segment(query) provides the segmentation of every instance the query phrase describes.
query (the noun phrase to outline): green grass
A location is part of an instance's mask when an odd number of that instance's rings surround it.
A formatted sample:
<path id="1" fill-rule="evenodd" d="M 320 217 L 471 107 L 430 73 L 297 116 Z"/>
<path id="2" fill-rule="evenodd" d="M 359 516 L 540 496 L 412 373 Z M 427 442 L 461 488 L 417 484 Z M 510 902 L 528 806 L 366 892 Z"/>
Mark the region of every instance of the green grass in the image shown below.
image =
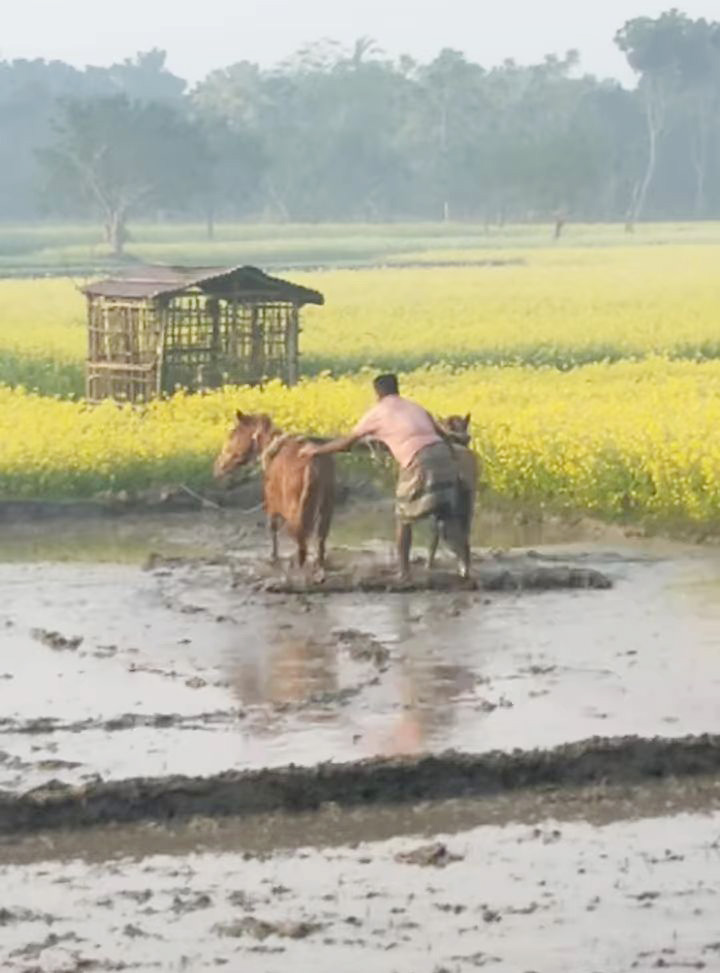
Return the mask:
<path id="1" fill-rule="evenodd" d="M 3 352 L 0 356 L 0 385 L 20 386 L 46 395 L 67 398 L 78 398 L 85 394 L 85 367 L 83 362 L 61 362 L 51 358 L 36 358 L 17 353 Z"/>
<path id="2" fill-rule="evenodd" d="M 249 263 L 269 267 L 363 266 L 407 261 L 464 260 L 463 251 L 476 250 L 510 251 L 552 246 L 563 248 L 596 246 L 661 245 L 720 243 L 720 222 L 677 224 L 660 223 L 639 225 L 634 234 L 627 234 L 621 225 L 599 224 L 595 225 L 569 224 L 561 241 L 551 241 L 551 227 L 545 224 L 496 227 L 473 223 L 321 224 L 217 224 L 214 240 L 208 240 L 204 225 L 197 223 L 132 223 L 125 261 L 198 264 L 226 264 Z M 117 268 L 96 224 L 0 224 L 0 275 L 64 274 L 80 276 Z"/>

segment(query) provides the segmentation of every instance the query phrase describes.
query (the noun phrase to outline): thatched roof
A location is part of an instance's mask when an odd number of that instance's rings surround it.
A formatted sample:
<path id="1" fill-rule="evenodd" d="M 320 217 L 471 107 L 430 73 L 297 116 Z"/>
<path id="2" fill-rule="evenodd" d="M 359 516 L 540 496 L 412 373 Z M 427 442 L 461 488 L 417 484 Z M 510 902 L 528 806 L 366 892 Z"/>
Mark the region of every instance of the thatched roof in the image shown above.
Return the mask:
<path id="1" fill-rule="evenodd" d="M 241 300 L 245 293 L 251 300 L 288 302 L 298 305 L 311 304 L 324 305 L 324 298 L 321 293 L 266 274 L 258 268 L 250 266 L 210 267 L 187 267 L 152 265 L 131 267 L 124 276 L 100 280 L 82 289 L 88 297 L 100 297 L 112 299 L 153 299 L 163 296 L 171 296 L 190 289 L 215 290 L 221 284 L 223 290 L 236 294 Z"/>

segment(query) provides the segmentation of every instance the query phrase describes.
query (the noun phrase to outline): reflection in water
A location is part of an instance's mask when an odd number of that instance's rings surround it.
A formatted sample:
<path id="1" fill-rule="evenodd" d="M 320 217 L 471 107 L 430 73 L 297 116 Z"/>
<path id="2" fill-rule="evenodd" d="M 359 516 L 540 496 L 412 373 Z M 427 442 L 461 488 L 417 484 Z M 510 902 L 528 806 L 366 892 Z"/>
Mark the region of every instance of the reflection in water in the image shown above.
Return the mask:
<path id="1" fill-rule="evenodd" d="M 442 624 L 430 612 L 430 620 L 427 624 L 422 638 L 409 641 L 397 678 L 402 711 L 399 718 L 390 725 L 382 750 L 387 755 L 416 753 L 428 748 L 431 740 L 443 738 L 456 719 L 456 703 L 475 686 L 475 677 L 467 667 L 452 661 L 453 643 L 442 630 Z"/>
<path id="2" fill-rule="evenodd" d="M 418 753 L 426 749 L 433 738 L 442 736 L 444 731 L 454 722 L 456 702 L 474 682 L 471 672 L 463 666 L 429 662 L 428 660 L 411 657 L 404 662 L 399 678 L 402 712 L 398 720 L 392 722 L 381 750 L 386 755 Z"/>
<path id="3" fill-rule="evenodd" d="M 443 738 L 456 719 L 458 701 L 474 687 L 476 679 L 469 667 L 456 660 L 457 647 L 447 629 L 449 617 L 454 617 L 463 601 L 439 594 L 389 599 L 379 606 L 383 618 L 370 618 L 375 629 L 380 628 L 388 641 L 396 646 L 396 656 L 386 679 L 386 692 L 392 693 L 391 705 L 382 707 L 387 716 L 366 739 L 367 752 L 391 756 L 416 753 L 427 749 L 431 741 Z"/>
<path id="4" fill-rule="evenodd" d="M 263 655 L 257 654 L 251 658 L 240 661 L 234 666 L 231 677 L 236 694 L 245 706 L 268 704 L 279 706 L 292 703 L 302 704 L 318 694 L 335 692 L 338 687 L 335 648 L 327 643 L 321 643 L 310 637 L 294 637 L 278 633 Z"/>
<path id="5" fill-rule="evenodd" d="M 53 717 L 67 724 L 88 718 L 94 725 L 78 732 L 20 734 L 0 746 L 22 762 L 22 770 L 2 764 L 3 775 L 27 788 L 56 777 L 79 784 L 92 772 L 107 778 L 174 773 L 209 774 L 230 768 L 353 760 L 378 754 L 541 747 L 598 735 L 671 735 L 717 731 L 720 714 L 720 608 L 717 551 L 663 545 L 641 541 L 621 550 L 577 547 L 571 555 L 610 570 L 616 585 L 611 591 L 557 591 L 540 595 L 435 593 L 270 597 L 260 591 L 231 586 L 224 566 L 194 564 L 147 573 L 114 566 L 0 564 L 0 692 L 7 700 L 5 716 L 22 722 Z M 33 627 L 84 638 L 78 653 L 56 653 L 32 636 Z M 129 712 L 144 716 L 137 728 L 106 731 L 104 723 Z"/>
<path id="6" fill-rule="evenodd" d="M 426 749 L 431 741 L 446 737 L 456 718 L 457 703 L 471 694 L 477 680 L 471 669 L 460 661 L 464 644 L 454 642 L 447 628 L 459 609 L 449 612 L 446 597 L 434 595 L 376 600 L 372 605 L 360 604 L 351 596 L 315 603 L 312 615 L 299 615 L 294 624 L 270 624 L 259 633 L 255 631 L 256 645 L 244 641 L 226 655 L 228 676 L 235 695 L 247 711 L 253 732 L 280 738 L 287 732 L 288 714 L 307 724 L 333 724 L 351 734 L 354 720 L 361 753 L 406 754 Z M 389 664 L 379 661 L 373 651 L 384 646 L 392 650 Z M 347 722 L 340 717 L 349 700 L 353 706 Z"/>

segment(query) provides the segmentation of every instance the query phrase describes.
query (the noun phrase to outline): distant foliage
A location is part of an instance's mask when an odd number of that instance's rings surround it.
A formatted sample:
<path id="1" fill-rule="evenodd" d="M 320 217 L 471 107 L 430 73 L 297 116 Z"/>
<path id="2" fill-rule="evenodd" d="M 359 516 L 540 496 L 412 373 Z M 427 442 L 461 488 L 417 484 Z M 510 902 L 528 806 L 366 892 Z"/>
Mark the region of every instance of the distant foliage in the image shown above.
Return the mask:
<path id="1" fill-rule="evenodd" d="M 638 219 L 716 218 L 720 213 L 720 25 L 671 10 L 657 18 L 637 18 L 619 26 L 615 40 L 638 77 L 637 89 L 582 74 L 575 52 L 527 66 L 509 61 L 490 69 L 470 61 L 459 51 L 444 49 L 429 63 L 387 58 L 371 38 L 361 38 L 349 49 L 326 41 L 306 47 L 281 65 L 267 69 L 245 61 L 214 71 L 192 89 L 166 69 L 163 51 L 151 51 L 117 65 L 80 71 L 58 62 L 0 62 L 0 219 L 22 219 L 59 209 L 79 217 L 103 209 L 87 195 L 61 199 L 61 192 L 40 194 L 39 152 L 67 149 L 69 114 L 62 104 L 125 98 L 133 111 L 154 104 L 194 128 L 186 133 L 189 145 L 202 144 L 203 163 L 177 194 L 147 194 L 134 208 L 145 216 L 205 218 L 210 236 L 217 220 L 247 218 L 292 221 L 470 220 L 498 223 L 552 219 L 560 236 L 567 221 L 623 220 L 631 230 Z M 152 132 L 133 123 L 130 112 L 115 116 L 113 145 L 125 144 L 137 160 L 157 154 Z M 171 183 L 185 164 L 185 151 L 172 151 L 166 175 Z M 94 140 L 104 135 L 98 120 Z"/>

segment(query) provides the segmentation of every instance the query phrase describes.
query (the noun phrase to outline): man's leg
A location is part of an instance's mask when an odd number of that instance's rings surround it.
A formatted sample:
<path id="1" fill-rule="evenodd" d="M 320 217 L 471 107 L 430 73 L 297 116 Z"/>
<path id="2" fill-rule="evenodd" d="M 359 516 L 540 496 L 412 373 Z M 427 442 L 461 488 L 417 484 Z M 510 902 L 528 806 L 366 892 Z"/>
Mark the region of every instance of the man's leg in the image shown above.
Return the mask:
<path id="1" fill-rule="evenodd" d="M 458 559 L 460 576 L 465 579 L 469 578 L 471 557 L 470 540 L 465 522 L 457 517 L 453 517 L 443 522 L 443 533 L 445 542 Z"/>
<path id="2" fill-rule="evenodd" d="M 399 572 L 401 580 L 408 580 L 410 576 L 410 555 L 412 539 L 412 529 L 411 524 L 400 521 L 397 522 L 397 530 L 396 534 L 399 568 Z"/>

